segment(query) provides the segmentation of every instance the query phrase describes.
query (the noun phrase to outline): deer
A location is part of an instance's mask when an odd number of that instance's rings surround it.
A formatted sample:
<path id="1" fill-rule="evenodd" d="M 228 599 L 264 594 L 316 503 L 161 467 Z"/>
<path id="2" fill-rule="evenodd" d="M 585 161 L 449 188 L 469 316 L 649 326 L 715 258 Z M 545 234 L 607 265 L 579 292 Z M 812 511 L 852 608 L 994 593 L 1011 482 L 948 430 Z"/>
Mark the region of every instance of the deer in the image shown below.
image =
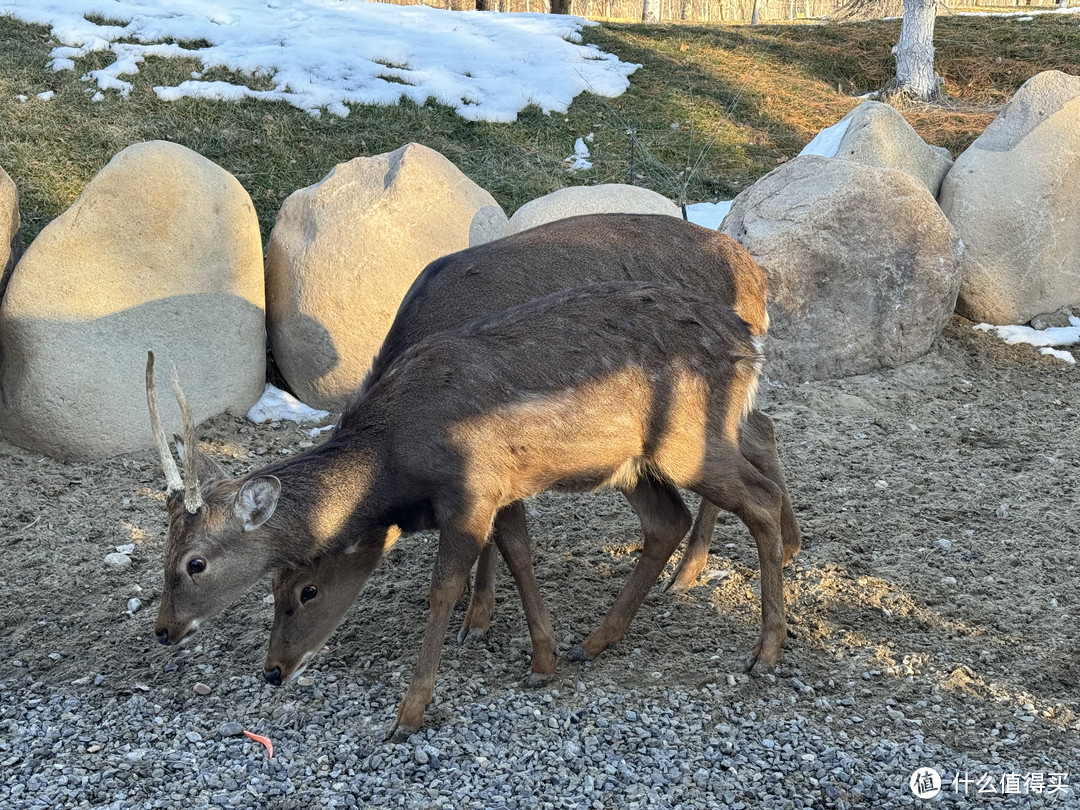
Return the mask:
<path id="1" fill-rule="evenodd" d="M 401 534 L 437 528 L 439 539 L 429 593 L 429 616 L 416 666 L 387 738 L 402 742 L 418 729 L 433 694 L 443 641 L 453 607 L 503 508 L 546 490 L 581 491 L 609 485 L 622 490 L 643 523 L 643 550 L 630 577 L 601 623 L 571 654 L 590 659 L 620 639 L 686 531 L 690 518 L 675 488 L 682 487 L 733 513 L 747 526 L 757 546 L 761 580 L 762 628 L 747 665 L 756 675 L 776 665 L 786 633 L 783 593 L 782 489 L 740 452 L 740 435 L 753 408 L 762 360 L 757 338 L 735 310 L 682 288 L 628 281 L 587 285 L 534 300 L 458 329 L 435 333 L 414 344 L 351 403 L 324 444 L 237 479 L 215 478 L 198 485 L 199 464 L 191 419 L 174 373 L 174 386 L 184 422 L 186 481 L 181 482 L 156 416 L 151 355 L 147 365 L 148 405 L 170 488 L 164 607 L 182 608 L 192 592 L 216 609 L 270 570 L 308 564 L 324 554 L 359 553 L 369 574 Z M 524 597 L 535 588 L 527 547 L 497 531 L 493 534 Z M 535 639 L 537 617 L 526 599 L 526 618 Z M 173 641 L 168 624 L 158 632 Z M 175 628 L 181 638 L 194 627 Z"/>
<path id="2" fill-rule="evenodd" d="M 564 219 L 435 260 L 420 273 L 403 300 L 396 317 L 360 389 L 370 388 L 403 352 L 424 336 L 502 311 L 515 304 L 592 281 L 615 280 L 654 280 L 684 286 L 731 307 L 759 338 L 768 328 L 765 275 L 745 249 L 728 236 L 669 216 L 601 214 Z M 194 512 L 201 496 L 200 479 L 206 488 L 226 475 L 212 460 L 197 451 L 193 427 L 184 424 L 185 439 L 175 441 L 187 472 L 180 478 L 157 420 L 149 382 L 147 392 L 152 428 L 166 474 L 170 502 L 164 590 L 154 631 L 163 644 L 182 641 L 205 620 L 234 601 L 265 572 L 236 571 L 210 588 L 204 576 L 196 583 L 192 572 L 177 569 L 185 557 L 198 557 L 202 564 L 222 550 L 188 531 L 185 516 Z M 799 550 L 801 539 L 779 464 L 771 421 L 762 412 L 754 411 L 741 434 L 743 454 L 782 489 L 784 564 Z M 483 637 L 489 626 L 494 605 L 495 542 L 481 552 L 471 599 L 458 639 L 465 644 Z M 718 510 L 703 500 L 683 557 L 666 586 L 677 593 L 691 587 L 705 566 Z M 540 686 L 555 670 L 554 631 L 533 636 L 534 656 L 526 686 Z M 512 504 L 505 519 L 496 522 L 497 531 L 503 526 L 512 538 L 528 542 L 524 511 Z M 284 652 L 279 667 L 265 666 L 264 673 L 273 684 L 291 670 Z M 646 498 L 654 483 L 646 477 L 636 483 Z M 214 568 L 234 565 L 232 559 L 213 557 Z M 183 489 L 187 505 L 179 509 L 176 494 Z M 296 566 L 286 569 L 298 577 L 304 569 Z M 342 587 L 358 592 L 357 580 Z M 330 595 L 324 587 L 320 601 L 325 604 Z M 349 605 L 339 599 L 339 616 Z M 666 494 L 652 493 L 657 501 Z"/>

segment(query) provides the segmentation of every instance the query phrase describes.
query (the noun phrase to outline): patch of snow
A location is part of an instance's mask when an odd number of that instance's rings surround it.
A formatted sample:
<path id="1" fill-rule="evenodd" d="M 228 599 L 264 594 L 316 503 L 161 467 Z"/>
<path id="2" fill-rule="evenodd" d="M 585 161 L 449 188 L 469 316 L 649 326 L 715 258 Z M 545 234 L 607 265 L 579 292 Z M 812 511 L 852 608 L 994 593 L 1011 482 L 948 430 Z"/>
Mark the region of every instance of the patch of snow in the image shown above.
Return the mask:
<path id="1" fill-rule="evenodd" d="M 246 414 L 247 420 L 258 425 L 286 420 L 301 424 L 320 421 L 330 416 L 328 411 L 311 408 L 290 394 L 267 383 L 261 398 Z"/>
<path id="2" fill-rule="evenodd" d="M 1012 345 L 1024 343 L 1037 347 L 1052 347 L 1073 345 L 1080 342 L 1080 320 L 1075 316 L 1071 316 L 1070 321 L 1073 325 L 1069 327 L 1054 327 L 1038 330 L 1026 325 L 994 325 L 986 323 L 981 323 L 973 327 L 976 331 L 993 332 L 1007 344 Z"/>
<path id="3" fill-rule="evenodd" d="M 686 206 L 688 220 L 695 224 L 715 230 L 718 229 L 730 210 L 733 201 L 724 201 L 715 203 L 697 203 Z"/>
<path id="4" fill-rule="evenodd" d="M 271 89 L 254 90 L 244 80 L 209 82 L 195 76 L 176 85 L 154 87 L 157 97 L 168 101 L 186 98 L 233 100 L 244 98 L 286 102 L 317 116 L 324 110 L 345 117 L 351 104 L 394 105 L 404 98 L 421 105 L 429 100 L 452 107 L 466 120 L 513 121 L 527 105 L 535 104 L 545 112 L 565 113 L 572 100 L 583 91 L 614 98 L 629 88 L 629 77 L 639 66 L 580 42 L 582 28 L 597 24 L 571 15 L 451 11 L 421 5 L 403 6 L 357 0 L 186 0 L 182 4 L 167 0 L 0 0 L 0 14 L 48 27 L 60 44 L 49 55 L 52 70 L 74 70 L 77 60 L 97 51 L 113 54 L 113 63 L 82 76 L 102 91 L 116 90 L 125 97 L 133 85 L 122 77 L 135 77 L 146 57 L 199 59 L 203 71 L 217 67 L 269 82 Z M 102 14 L 121 21 L 117 25 L 99 25 L 86 18 Z M 176 43 L 206 41 L 206 47 L 186 47 Z"/>
<path id="5" fill-rule="evenodd" d="M 1076 363 L 1074 356 L 1070 352 L 1062 350 L 1050 348 L 1044 348 L 1040 349 L 1040 354 L 1051 356 L 1063 361 L 1071 365 Z"/>
<path id="6" fill-rule="evenodd" d="M 54 96 L 55 92 L 50 90 L 43 92 L 37 94 L 37 98 L 43 101 L 47 101 L 51 100 Z"/>
<path id="7" fill-rule="evenodd" d="M 800 155 L 818 155 L 831 158 L 835 155 L 850 123 L 851 118 L 845 118 L 839 122 L 819 132 L 800 153 Z"/>

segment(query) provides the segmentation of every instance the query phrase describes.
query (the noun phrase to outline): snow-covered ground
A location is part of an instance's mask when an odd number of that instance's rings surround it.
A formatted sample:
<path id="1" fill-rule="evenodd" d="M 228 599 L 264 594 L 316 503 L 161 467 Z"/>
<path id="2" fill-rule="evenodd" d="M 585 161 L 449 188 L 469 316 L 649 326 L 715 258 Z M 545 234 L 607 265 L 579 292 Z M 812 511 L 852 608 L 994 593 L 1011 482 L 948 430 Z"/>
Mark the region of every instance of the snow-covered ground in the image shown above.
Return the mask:
<path id="1" fill-rule="evenodd" d="M 0 14 L 48 26 L 61 45 L 53 50 L 50 65 L 56 70 L 78 70 L 78 59 L 92 52 L 108 51 L 116 55 L 112 64 L 81 77 L 100 93 L 130 93 L 142 62 L 149 56 L 164 58 L 195 57 L 206 70 L 217 67 L 270 79 L 274 89 L 258 91 L 239 83 L 205 80 L 199 72 L 176 86 L 153 88 L 164 101 L 185 98 L 282 100 L 315 114 L 349 115 L 348 104 L 396 105 L 403 97 L 422 104 L 429 99 L 451 107 L 467 120 L 512 121 L 530 103 L 547 112 L 564 112 L 576 96 L 585 91 L 612 98 L 627 90 L 630 74 L 638 67 L 580 42 L 582 28 L 595 23 L 567 15 L 445 11 L 424 6 L 399 6 L 359 0 L 5 0 L 0 0 Z"/>
<path id="2" fill-rule="evenodd" d="M 1069 346 L 1080 343 L 1080 318 L 1069 316 L 1070 327 L 1052 327 L 1044 329 L 1036 329 L 1027 325 L 995 325 L 983 323 L 974 326 L 974 330 L 994 333 L 1009 345 L 1023 343 L 1039 348 L 1041 354 L 1051 356 L 1070 364 L 1075 364 L 1075 359 L 1072 353 L 1054 347 Z"/>

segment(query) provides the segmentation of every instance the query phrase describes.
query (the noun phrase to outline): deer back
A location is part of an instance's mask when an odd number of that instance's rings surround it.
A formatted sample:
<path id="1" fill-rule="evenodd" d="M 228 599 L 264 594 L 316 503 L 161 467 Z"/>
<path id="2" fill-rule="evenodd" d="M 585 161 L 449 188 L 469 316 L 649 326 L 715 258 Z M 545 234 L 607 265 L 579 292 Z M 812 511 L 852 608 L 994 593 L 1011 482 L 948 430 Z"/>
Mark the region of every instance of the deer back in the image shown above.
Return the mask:
<path id="1" fill-rule="evenodd" d="M 746 321 L 755 336 L 763 335 L 769 326 L 765 305 L 767 286 L 764 273 L 747 251 L 730 236 L 665 215 L 593 214 L 562 219 L 437 259 L 427 266 L 409 288 L 363 386 L 373 384 L 401 353 L 431 333 L 452 329 L 528 301 L 587 284 L 608 281 L 649 281 L 682 286 L 733 310 Z"/>

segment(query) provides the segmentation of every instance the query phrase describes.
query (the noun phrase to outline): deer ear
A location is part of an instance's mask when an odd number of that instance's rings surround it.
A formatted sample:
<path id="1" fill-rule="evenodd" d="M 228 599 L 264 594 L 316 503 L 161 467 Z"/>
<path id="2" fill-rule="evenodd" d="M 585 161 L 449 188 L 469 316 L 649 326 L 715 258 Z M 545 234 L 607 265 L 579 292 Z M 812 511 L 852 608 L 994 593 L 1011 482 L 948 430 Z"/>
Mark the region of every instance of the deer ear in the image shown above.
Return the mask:
<path id="1" fill-rule="evenodd" d="M 273 475 L 255 477 L 246 482 L 239 491 L 234 506 L 234 514 L 242 521 L 245 531 L 251 531 L 265 523 L 273 514 L 276 508 L 281 488 L 280 480 Z"/>

